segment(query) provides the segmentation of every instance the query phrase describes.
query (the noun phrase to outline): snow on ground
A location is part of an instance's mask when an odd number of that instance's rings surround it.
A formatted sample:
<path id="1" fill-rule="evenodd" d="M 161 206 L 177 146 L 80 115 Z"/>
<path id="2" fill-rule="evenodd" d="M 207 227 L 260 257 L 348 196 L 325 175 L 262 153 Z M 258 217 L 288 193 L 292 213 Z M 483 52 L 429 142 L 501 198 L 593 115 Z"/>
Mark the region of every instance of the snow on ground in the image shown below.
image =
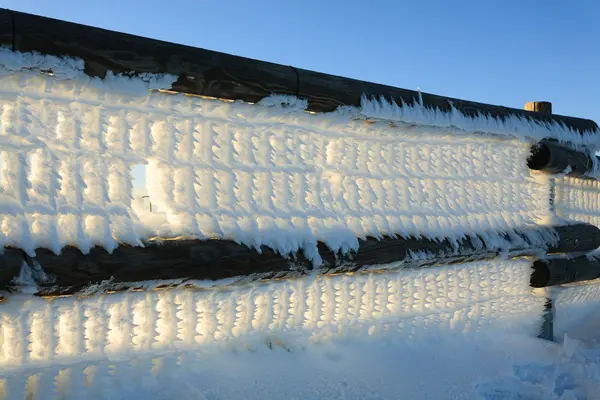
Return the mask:
<path id="1" fill-rule="evenodd" d="M 600 399 L 600 352 L 569 341 L 565 346 L 536 339 L 499 333 L 486 335 L 453 335 L 445 331 L 411 339 L 383 338 L 339 339 L 319 343 L 275 342 L 258 341 L 242 346 L 233 345 L 218 350 L 182 351 L 160 356 L 134 356 L 125 360 L 82 362 L 67 366 L 51 366 L 13 374 L 0 380 L 0 392 L 8 399 L 34 398 L 39 399 L 61 398 L 66 399 L 203 399 L 218 400 L 257 399 L 265 400 L 276 399 L 463 399 L 507 400 Z"/>

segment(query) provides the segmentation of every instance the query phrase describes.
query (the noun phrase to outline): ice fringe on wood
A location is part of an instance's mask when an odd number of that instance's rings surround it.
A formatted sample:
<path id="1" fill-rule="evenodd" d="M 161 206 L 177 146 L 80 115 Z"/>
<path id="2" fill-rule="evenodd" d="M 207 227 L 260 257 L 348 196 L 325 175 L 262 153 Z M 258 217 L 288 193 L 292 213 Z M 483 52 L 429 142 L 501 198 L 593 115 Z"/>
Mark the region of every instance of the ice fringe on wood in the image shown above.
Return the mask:
<path id="1" fill-rule="evenodd" d="M 23 290 L 17 278 L 25 271 L 41 270 L 45 275 L 33 275 L 34 287 L 24 288 L 41 296 L 52 296 L 69 294 L 88 295 L 94 292 L 148 288 L 155 286 L 215 287 L 267 279 L 297 278 L 307 274 L 333 274 L 349 272 L 373 272 L 404 268 L 416 268 L 500 257 L 533 256 L 542 257 L 547 253 L 589 252 L 600 246 L 600 229 L 586 223 L 505 234 L 493 233 L 498 236 L 493 242 L 501 247 L 486 247 L 485 242 L 492 242 L 476 236 L 470 236 L 455 242 L 447 239 L 440 241 L 417 238 L 388 237 L 359 240 L 359 251 L 348 254 L 335 254 L 321 242 L 318 247 L 322 265 L 314 266 L 301 252 L 287 259 L 264 246 L 260 253 L 253 249 L 230 241 L 218 240 L 174 240 L 146 242 L 144 248 L 122 246 L 110 253 L 100 247 L 94 248 L 86 256 L 74 248 L 65 248 L 60 255 L 54 255 L 50 251 L 38 249 L 36 257 L 32 259 L 16 249 L 7 249 L 1 260 L 0 289 Z"/>
<path id="2" fill-rule="evenodd" d="M 546 178 L 532 175 L 525 164 L 530 145 L 515 138 L 473 135 L 429 126 L 389 126 L 385 124 L 366 124 L 343 112 L 312 115 L 299 111 L 296 105 L 273 106 L 230 103 L 155 92 L 141 96 L 113 91 L 111 86 L 97 86 L 88 78 L 64 80 L 27 69 L 0 78 L 0 85 L 17 100 L 2 101 L 3 140 L 12 145 L 3 147 L 4 159 L 15 158 L 10 167 L 27 171 L 22 189 L 3 181 L 3 208 L 1 245 L 22 248 L 32 256 L 35 249 L 43 246 L 55 252 L 71 244 L 86 253 L 97 244 L 111 251 L 119 243 L 134 245 L 152 237 L 214 238 L 231 240 L 259 249 L 263 244 L 284 255 L 301 251 L 318 266 L 317 241 L 325 243 L 333 252 L 356 250 L 360 238 L 394 235 L 456 240 L 486 232 L 508 232 L 533 226 L 539 220 L 548 218 Z M 148 164 L 151 174 L 148 183 L 155 212 L 138 209 L 132 198 L 131 172 L 133 165 Z"/>

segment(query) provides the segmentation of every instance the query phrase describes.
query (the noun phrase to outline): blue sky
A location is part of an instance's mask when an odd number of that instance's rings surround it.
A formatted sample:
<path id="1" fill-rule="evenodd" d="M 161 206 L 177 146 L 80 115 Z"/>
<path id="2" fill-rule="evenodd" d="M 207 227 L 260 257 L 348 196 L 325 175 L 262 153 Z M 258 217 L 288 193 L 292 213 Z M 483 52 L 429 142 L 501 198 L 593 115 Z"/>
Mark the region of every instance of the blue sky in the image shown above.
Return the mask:
<path id="1" fill-rule="evenodd" d="M 593 0 L 567 1 L 552 0 L 456 1 L 405 1 L 305 0 L 301 1 L 227 0 L 206 1 L 200 0 L 167 1 L 113 0 L 94 1 L 74 0 L 0 0 L 0 6 L 8 8 L 194 46 L 405 88 L 477 101 L 521 108 L 525 102 L 535 100 L 552 100 L 555 113 L 590 118 L 600 122 L 600 2 Z"/>

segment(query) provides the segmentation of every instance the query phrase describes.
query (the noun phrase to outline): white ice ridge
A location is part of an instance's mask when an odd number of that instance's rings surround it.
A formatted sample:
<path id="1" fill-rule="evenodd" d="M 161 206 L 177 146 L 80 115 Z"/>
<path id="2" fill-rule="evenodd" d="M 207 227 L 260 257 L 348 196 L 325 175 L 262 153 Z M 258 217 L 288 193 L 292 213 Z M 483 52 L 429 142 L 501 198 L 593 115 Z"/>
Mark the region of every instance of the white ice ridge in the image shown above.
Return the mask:
<path id="1" fill-rule="evenodd" d="M 327 340 L 338 337 L 392 336 L 410 338 L 437 331 L 446 332 L 488 332 L 497 331 L 524 334 L 535 338 L 541 319 L 545 299 L 534 295 L 529 285 L 530 260 L 496 260 L 445 266 L 423 270 L 404 270 L 379 274 L 326 276 L 237 286 L 228 289 L 198 290 L 181 289 L 146 292 L 129 292 L 83 298 L 67 297 L 50 300 L 23 295 L 10 296 L 0 308 L 0 375 L 22 369 L 106 359 L 125 358 L 134 354 L 156 354 L 185 349 L 214 347 L 233 342 L 244 343 L 269 337 L 296 338 L 300 340 Z"/>
<path id="2" fill-rule="evenodd" d="M 482 114 L 476 117 L 468 117 L 463 114 L 451 104 L 451 112 L 445 112 L 438 109 L 427 108 L 419 104 L 409 104 L 403 103 L 399 105 L 388 101 L 384 98 L 371 98 L 363 97 L 361 102 L 360 113 L 363 117 L 392 121 L 397 121 L 404 124 L 424 126 L 434 126 L 440 128 L 457 130 L 465 132 L 487 135 L 514 136 L 522 139 L 538 141 L 545 138 L 553 138 L 561 142 L 584 147 L 594 152 L 600 150 L 600 129 L 582 133 L 557 122 L 550 123 L 527 119 L 516 115 L 511 115 L 501 119 Z"/>
<path id="3" fill-rule="evenodd" d="M 70 244 L 86 252 L 96 244 L 112 250 L 121 242 L 140 246 L 142 239 L 157 237 L 226 238 L 254 247 L 266 245 L 284 254 L 302 249 L 313 262 L 320 263 L 315 243 L 322 240 L 334 251 L 356 249 L 360 237 L 390 235 L 460 239 L 465 235 L 508 231 L 528 227 L 548 217 L 548 179 L 532 174 L 526 165 L 530 143 L 514 138 L 467 134 L 463 131 L 422 125 L 396 126 L 352 119 L 344 112 L 312 115 L 299 110 L 303 105 L 288 101 L 283 106 L 230 103 L 189 96 L 150 92 L 143 96 L 126 94 L 108 85 L 96 85 L 87 78 L 65 79 L 24 71 L 0 77 L 0 245 L 20 247 L 32 254 L 35 248 L 44 247 L 57 251 Z M 152 213 L 133 183 L 133 169 L 142 165 L 146 168 L 145 192 L 152 203 Z"/>

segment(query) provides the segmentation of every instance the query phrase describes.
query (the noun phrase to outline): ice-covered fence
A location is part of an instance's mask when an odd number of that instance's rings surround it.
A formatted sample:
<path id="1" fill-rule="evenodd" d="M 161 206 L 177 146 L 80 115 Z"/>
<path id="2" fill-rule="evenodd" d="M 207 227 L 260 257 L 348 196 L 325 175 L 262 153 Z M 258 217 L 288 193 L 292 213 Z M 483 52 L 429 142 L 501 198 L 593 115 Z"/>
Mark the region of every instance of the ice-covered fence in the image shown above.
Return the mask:
<path id="1" fill-rule="evenodd" d="M 185 349 L 210 347 L 233 340 L 248 343 L 269 337 L 304 338 L 319 338 L 390 335 L 407 338 L 438 332 L 501 331 L 536 336 L 545 299 L 534 295 L 529 285 L 530 262 L 522 260 L 495 260 L 443 266 L 422 270 L 403 270 L 377 274 L 326 276 L 260 283 L 223 289 L 203 290 L 182 289 L 145 292 L 132 292 L 82 298 L 71 296 L 50 301 L 25 295 L 10 296 L 0 309 L 0 374 L 25 368 L 36 368 L 51 364 L 60 365 L 140 354 L 154 354 Z"/>
<path id="2" fill-rule="evenodd" d="M 73 245 L 84 251 L 97 244 L 110 250 L 120 243 L 139 244 L 139 240 L 153 236 L 170 237 L 228 238 L 253 246 L 265 244 L 285 254 L 300 249 L 317 260 L 316 241 L 322 241 L 335 250 L 356 247 L 358 237 L 396 234 L 442 238 L 493 231 L 500 232 L 530 226 L 548 215 L 548 188 L 546 179 L 533 176 L 526 164 L 530 142 L 512 137 L 493 137 L 457 129 L 399 123 L 368 123 L 354 118 L 351 111 L 312 115 L 302 111 L 302 102 L 281 98 L 258 105 L 235 103 L 155 92 L 143 96 L 126 91 L 127 85 L 100 85 L 89 79 L 59 79 L 26 71 L 0 76 L 2 176 L 1 244 L 20 247 L 30 252 L 41 246 L 58 252 L 64 245 Z M 132 167 L 146 164 L 146 189 L 154 208 L 152 214 L 133 200 Z"/>

